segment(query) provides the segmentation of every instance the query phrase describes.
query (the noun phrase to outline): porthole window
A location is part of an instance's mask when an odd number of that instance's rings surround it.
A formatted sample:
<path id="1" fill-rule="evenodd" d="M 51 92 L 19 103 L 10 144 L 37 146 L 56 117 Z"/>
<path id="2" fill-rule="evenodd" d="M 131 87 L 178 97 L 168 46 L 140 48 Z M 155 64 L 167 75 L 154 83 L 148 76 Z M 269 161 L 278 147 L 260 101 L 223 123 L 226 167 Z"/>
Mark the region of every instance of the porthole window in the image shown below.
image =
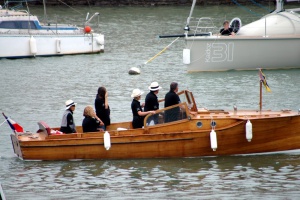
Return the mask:
<path id="1" fill-rule="evenodd" d="M 214 121 L 211 122 L 211 127 L 216 127 L 216 122 Z"/>
<path id="2" fill-rule="evenodd" d="M 202 123 L 201 121 L 198 121 L 196 124 L 197 127 L 200 128 L 201 128 L 203 124 Z"/>

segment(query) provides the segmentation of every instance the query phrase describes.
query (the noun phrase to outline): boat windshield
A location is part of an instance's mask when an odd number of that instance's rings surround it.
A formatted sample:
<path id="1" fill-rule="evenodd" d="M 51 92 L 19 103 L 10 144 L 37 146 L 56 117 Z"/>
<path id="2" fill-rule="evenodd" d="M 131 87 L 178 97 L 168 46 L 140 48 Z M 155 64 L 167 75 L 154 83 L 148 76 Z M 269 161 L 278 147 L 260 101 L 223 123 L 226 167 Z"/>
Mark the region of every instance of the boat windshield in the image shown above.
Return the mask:
<path id="1" fill-rule="evenodd" d="M 190 111 L 197 112 L 197 108 L 193 94 L 189 91 L 187 90 L 183 90 L 183 91 L 176 93 L 180 96 L 181 104 L 179 104 L 165 108 L 164 105 L 164 99 L 159 100 L 160 104 L 160 108 L 163 108 L 165 109 L 163 109 L 157 110 L 155 115 L 147 115 L 145 118 L 144 123 L 145 127 L 150 126 L 167 123 L 180 120 L 187 119 L 189 115 Z"/>
<path id="2" fill-rule="evenodd" d="M 192 92 L 187 90 L 184 90 L 177 93 L 179 95 L 181 102 L 181 103 L 186 102 L 187 105 L 190 111 L 198 112 L 197 111 L 198 109 L 197 108 L 194 97 Z M 160 106 L 160 108 L 164 108 L 164 99 L 160 99 L 162 100 L 159 100 Z"/>
<path id="3" fill-rule="evenodd" d="M 188 119 L 189 113 L 189 109 L 186 103 L 186 102 L 179 104 L 162 109 L 156 111 L 156 114 L 152 115 L 147 115 L 145 118 L 144 123 L 144 127 L 158 125 L 167 123 L 174 122 L 186 119 Z"/>

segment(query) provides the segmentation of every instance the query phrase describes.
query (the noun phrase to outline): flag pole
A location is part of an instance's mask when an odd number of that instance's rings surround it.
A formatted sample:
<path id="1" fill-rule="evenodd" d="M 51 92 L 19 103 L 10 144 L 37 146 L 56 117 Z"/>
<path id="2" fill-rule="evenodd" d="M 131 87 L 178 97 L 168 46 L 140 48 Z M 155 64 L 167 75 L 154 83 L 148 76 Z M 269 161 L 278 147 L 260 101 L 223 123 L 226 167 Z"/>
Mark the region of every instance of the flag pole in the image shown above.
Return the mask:
<path id="1" fill-rule="evenodd" d="M 262 73 L 261 68 L 256 68 L 259 70 L 260 86 L 260 101 L 259 103 L 260 111 L 262 111 L 262 85 L 264 85 L 266 89 L 267 92 L 271 92 L 271 90 L 268 85 L 266 80 L 266 76 Z"/>
<path id="2" fill-rule="evenodd" d="M 260 97 L 259 106 L 261 112 L 262 110 L 262 82 L 260 79 L 259 83 L 260 81 Z"/>
<path id="3" fill-rule="evenodd" d="M 262 83 L 263 85 L 261 78 L 259 82 L 260 84 L 260 89 L 259 104 L 259 109 L 261 113 L 262 110 Z M 258 70 L 259 75 L 260 77 L 261 68 L 257 68 Z"/>

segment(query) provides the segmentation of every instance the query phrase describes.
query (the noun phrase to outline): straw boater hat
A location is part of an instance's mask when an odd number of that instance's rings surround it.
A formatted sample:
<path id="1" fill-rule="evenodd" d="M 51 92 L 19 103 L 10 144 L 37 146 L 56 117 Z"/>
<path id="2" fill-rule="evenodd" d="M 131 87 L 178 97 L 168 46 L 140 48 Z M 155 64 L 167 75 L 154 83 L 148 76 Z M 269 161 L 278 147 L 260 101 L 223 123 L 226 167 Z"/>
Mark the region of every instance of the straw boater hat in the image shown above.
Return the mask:
<path id="1" fill-rule="evenodd" d="M 142 95 L 144 92 L 139 89 L 134 89 L 132 92 L 131 97 L 134 98 Z"/>
<path id="2" fill-rule="evenodd" d="M 72 100 L 68 100 L 65 102 L 66 108 L 67 111 L 71 106 L 74 106 L 78 103 L 76 103 Z"/>
<path id="3" fill-rule="evenodd" d="M 156 91 L 161 89 L 162 87 L 159 86 L 158 82 L 152 82 L 150 86 L 147 88 L 151 91 Z"/>

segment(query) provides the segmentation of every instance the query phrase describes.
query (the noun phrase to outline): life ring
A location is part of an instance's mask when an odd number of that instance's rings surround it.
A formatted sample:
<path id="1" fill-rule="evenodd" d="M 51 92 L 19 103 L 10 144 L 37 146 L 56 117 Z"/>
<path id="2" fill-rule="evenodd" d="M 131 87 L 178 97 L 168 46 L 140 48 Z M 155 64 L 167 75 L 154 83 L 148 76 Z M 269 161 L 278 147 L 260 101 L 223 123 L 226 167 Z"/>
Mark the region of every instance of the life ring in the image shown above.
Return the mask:
<path id="1" fill-rule="evenodd" d="M 242 27 L 242 23 L 240 18 L 233 18 L 230 23 L 230 28 L 232 28 L 234 33 L 238 33 L 241 27 Z"/>

